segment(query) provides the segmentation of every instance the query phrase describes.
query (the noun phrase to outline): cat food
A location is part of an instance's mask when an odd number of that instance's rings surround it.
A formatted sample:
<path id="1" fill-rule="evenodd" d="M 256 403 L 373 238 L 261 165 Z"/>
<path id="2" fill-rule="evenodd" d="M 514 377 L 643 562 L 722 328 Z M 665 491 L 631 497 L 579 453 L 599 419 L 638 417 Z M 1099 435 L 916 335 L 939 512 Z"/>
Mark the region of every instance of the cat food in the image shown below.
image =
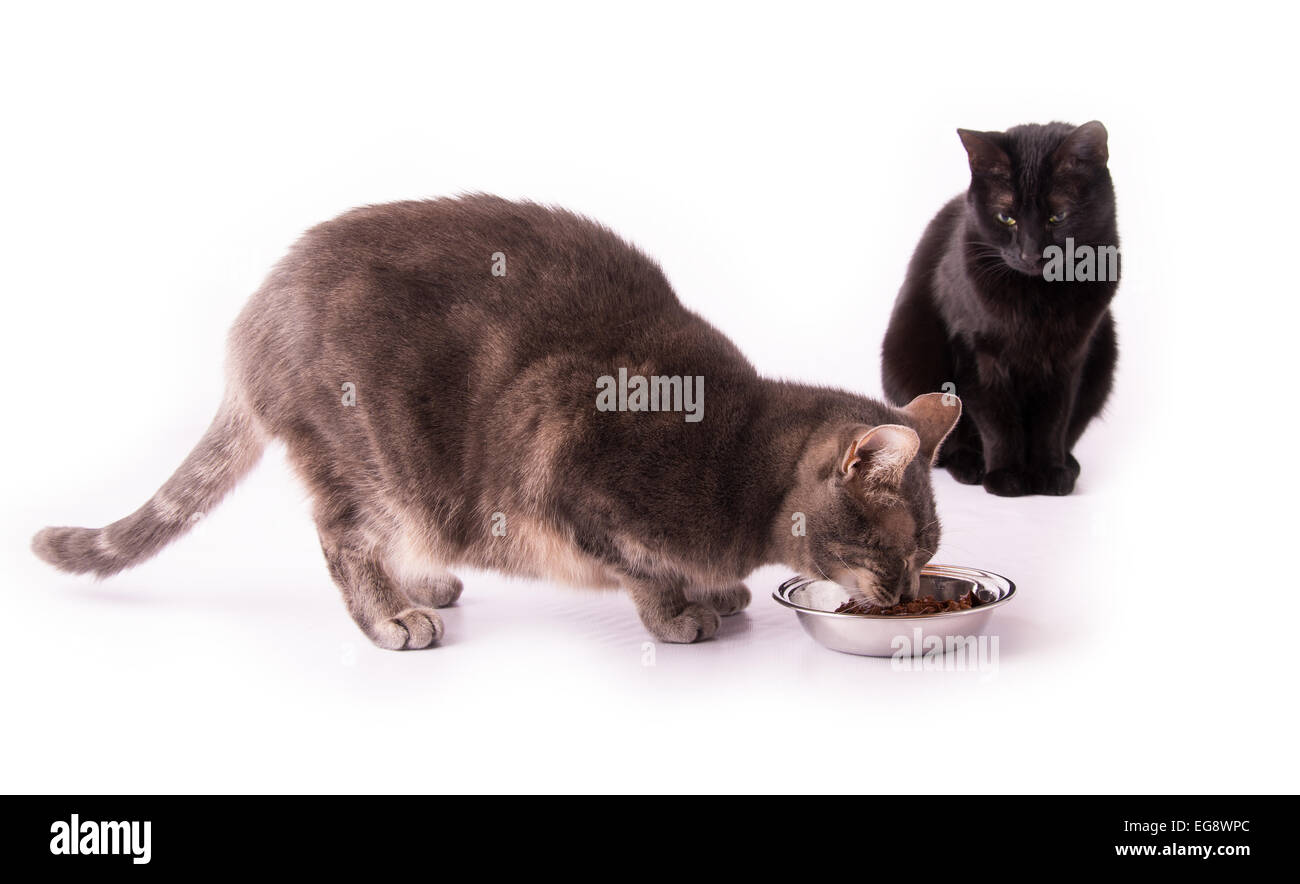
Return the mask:
<path id="1" fill-rule="evenodd" d="M 866 600 L 850 600 L 837 607 L 834 613 L 881 615 L 892 616 L 914 616 L 953 612 L 971 609 L 973 602 L 969 591 L 958 599 L 944 601 L 931 596 L 927 596 L 887 607 L 880 607 Z"/>

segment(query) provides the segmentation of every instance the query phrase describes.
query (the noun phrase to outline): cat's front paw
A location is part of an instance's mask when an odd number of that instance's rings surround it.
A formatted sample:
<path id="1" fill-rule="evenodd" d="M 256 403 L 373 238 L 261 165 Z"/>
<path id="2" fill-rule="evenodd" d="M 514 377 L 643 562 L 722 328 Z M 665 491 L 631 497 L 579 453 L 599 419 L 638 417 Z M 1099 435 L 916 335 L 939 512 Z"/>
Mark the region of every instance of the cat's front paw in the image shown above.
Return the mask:
<path id="1" fill-rule="evenodd" d="M 405 610 L 393 617 L 379 622 L 370 630 L 370 636 L 373 642 L 380 647 L 391 650 L 412 650 L 426 648 L 440 640 L 444 633 L 443 621 L 437 612 L 429 608 L 414 607 Z"/>
<path id="2" fill-rule="evenodd" d="M 955 480 L 963 484 L 974 485 L 981 484 L 985 477 L 985 466 L 982 452 L 969 448 L 960 448 L 944 455 L 943 465 Z"/>
<path id="3" fill-rule="evenodd" d="M 676 643 L 690 643 L 710 638 L 717 632 L 720 624 L 719 614 L 709 606 L 698 603 L 690 603 L 680 613 L 659 625 L 652 630 L 661 641 Z"/>
<path id="4" fill-rule="evenodd" d="M 1010 468 L 1001 468 L 987 473 L 983 480 L 983 486 L 986 491 L 997 496 L 1010 497 L 1016 497 L 1034 493 L 1027 476 L 1020 469 Z"/>
<path id="5" fill-rule="evenodd" d="M 742 583 L 710 595 L 709 602 L 720 616 L 728 616 L 738 613 L 749 605 L 752 599 L 752 595 L 749 589 Z"/>
<path id="6" fill-rule="evenodd" d="M 1067 465 L 1063 466 L 1041 468 L 1034 471 L 1031 477 L 1032 493 L 1059 496 L 1069 495 L 1074 489 L 1078 473 L 1077 469 L 1072 469 Z"/>

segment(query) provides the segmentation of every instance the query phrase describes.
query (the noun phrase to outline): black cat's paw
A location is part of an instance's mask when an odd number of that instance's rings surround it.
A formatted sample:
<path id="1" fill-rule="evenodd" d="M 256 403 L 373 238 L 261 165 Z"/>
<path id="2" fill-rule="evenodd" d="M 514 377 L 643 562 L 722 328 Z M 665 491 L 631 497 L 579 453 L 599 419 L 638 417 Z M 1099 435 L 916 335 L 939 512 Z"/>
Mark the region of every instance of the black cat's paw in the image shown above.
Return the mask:
<path id="1" fill-rule="evenodd" d="M 986 491 L 997 496 L 1010 497 L 1016 497 L 1034 493 L 1032 488 L 1025 474 L 1017 469 L 1002 468 L 988 472 L 983 478 L 983 486 Z"/>
<path id="2" fill-rule="evenodd" d="M 982 452 L 974 449 L 965 448 L 955 450 L 945 454 L 942 464 L 954 479 L 962 484 L 977 485 L 983 482 L 985 477 L 984 460 Z"/>
<path id="3" fill-rule="evenodd" d="M 1034 471 L 1031 478 L 1032 492 L 1037 494 L 1061 496 L 1069 495 L 1074 489 L 1078 473 L 1076 460 L 1074 470 L 1069 465 L 1063 466 L 1042 468 Z"/>
<path id="4" fill-rule="evenodd" d="M 1066 468 L 1070 470 L 1073 476 L 1076 481 L 1081 471 L 1081 466 L 1075 457 L 1071 454 L 1067 454 L 1066 459 Z"/>

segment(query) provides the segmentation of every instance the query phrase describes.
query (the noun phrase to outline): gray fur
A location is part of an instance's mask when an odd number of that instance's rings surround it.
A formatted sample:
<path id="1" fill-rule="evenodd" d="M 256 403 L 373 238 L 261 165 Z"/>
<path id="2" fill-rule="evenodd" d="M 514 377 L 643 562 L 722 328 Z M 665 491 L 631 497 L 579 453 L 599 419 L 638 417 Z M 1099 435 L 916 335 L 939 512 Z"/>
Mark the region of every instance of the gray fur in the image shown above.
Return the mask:
<path id="1" fill-rule="evenodd" d="M 566 211 L 483 196 L 360 208 L 308 231 L 245 307 L 230 334 L 230 391 L 211 429 L 170 481 L 138 512 L 103 529 L 46 528 L 32 542 L 38 556 L 65 570 L 109 575 L 149 557 L 185 530 L 195 512 L 206 512 L 252 467 L 268 438 L 279 438 L 311 492 L 322 551 L 352 617 L 378 646 L 396 649 L 429 647 L 444 634 L 436 608 L 456 601 L 462 585 L 447 569 L 461 565 L 577 584 L 626 588 L 649 632 L 668 642 L 710 638 L 723 615 L 741 610 L 751 597 L 741 580 L 759 565 L 780 562 L 809 574 L 824 573 L 886 604 L 906 593 L 939 541 L 927 463 L 961 412 L 956 401 L 925 395 L 902 410 L 847 392 L 761 378 L 725 336 L 680 304 L 658 265 L 605 228 Z M 680 413 L 596 410 L 597 379 L 624 367 L 630 374 L 705 377 L 708 400 L 700 422 L 687 422 Z M 491 273 L 497 253 L 505 255 L 505 276 Z M 887 424 L 906 427 L 872 435 L 872 428 Z M 791 530 L 802 517 L 806 534 Z"/>

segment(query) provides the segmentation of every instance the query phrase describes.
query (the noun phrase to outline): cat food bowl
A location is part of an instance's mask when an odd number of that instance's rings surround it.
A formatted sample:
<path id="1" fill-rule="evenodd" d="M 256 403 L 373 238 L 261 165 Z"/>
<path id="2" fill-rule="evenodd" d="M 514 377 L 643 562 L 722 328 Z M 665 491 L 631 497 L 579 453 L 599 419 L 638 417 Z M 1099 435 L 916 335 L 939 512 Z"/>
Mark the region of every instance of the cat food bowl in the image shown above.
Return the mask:
<path id="1" fill-rule="evenodd" d="M 785 581 L 772 596 L 778 603 L 794 610 L 803 629 L 818 642 L 833 650 L 856 655 L 894 657 L 901 654 L 916 655 L 941 648 L 946 651 L 983 634 L 994 609 L 1015 597 L 1015 585 L 1006 578 L 984 570 L 960 566 L 928 565 L 922 570 L 919 598 L 932 597 L 942 602 L 959 600 L 969 594 L 970 608 L 929 614 L 897 615 L 837 613 L 836 609 L 852 599 L 849 590 L 833 582 L 799 577 Z"/>

